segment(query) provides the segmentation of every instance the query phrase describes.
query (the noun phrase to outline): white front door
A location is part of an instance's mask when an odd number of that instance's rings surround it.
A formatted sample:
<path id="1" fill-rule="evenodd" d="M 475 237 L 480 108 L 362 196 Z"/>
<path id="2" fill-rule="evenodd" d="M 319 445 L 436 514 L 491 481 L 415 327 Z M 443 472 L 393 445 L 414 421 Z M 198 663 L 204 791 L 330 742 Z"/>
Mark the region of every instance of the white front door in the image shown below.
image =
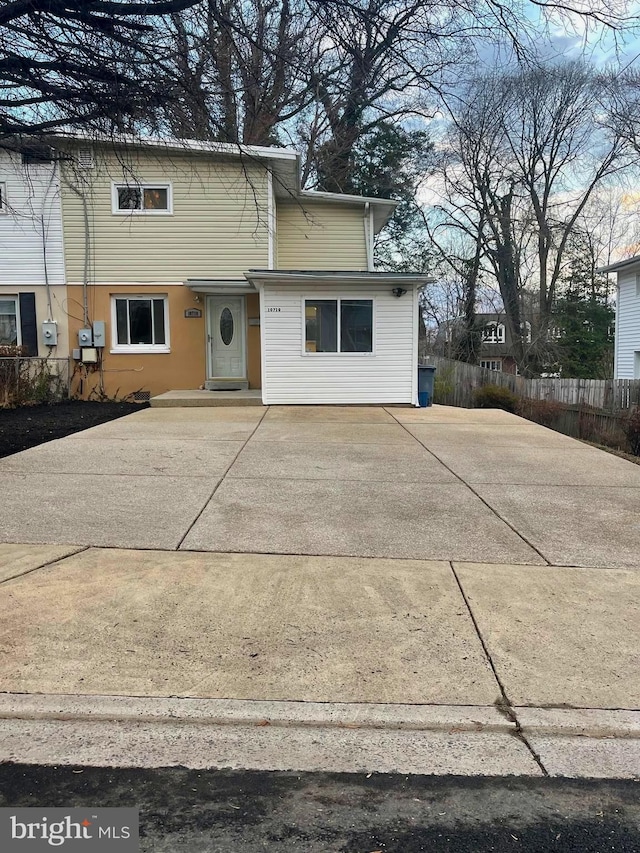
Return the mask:
<path id="1" fill-rule="evenodd" d="M 246 374 L 245 354 L 244 309 L 245 297 L 231 296 L 209 296 L 208 301 L 208 366 L 209 378 L 245 378 Z"/>

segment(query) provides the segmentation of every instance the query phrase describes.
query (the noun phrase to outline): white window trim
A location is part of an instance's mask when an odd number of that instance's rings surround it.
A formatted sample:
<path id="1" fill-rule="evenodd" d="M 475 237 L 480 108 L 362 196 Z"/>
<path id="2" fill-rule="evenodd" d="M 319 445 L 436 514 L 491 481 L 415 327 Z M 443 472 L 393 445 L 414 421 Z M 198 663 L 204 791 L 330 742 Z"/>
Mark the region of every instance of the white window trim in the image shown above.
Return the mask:
<path id="1" fill-rule="evenodd" d="M 111 185 L 112 199 L 112 214 L 119 216 L 164 216 L 173 215 L 173 197 L 172 184 L 169 182 L 146 182 L 142 183 L 134 182 L 129 183 L 121 181 L 117 182 L 113 181 Z M 119 209 L 119 201 L 118 192 L 119 188 L 136 189 L 143 191 L 146 189 L 167 189 L 167 202 L 168 206 L 167 210 L 149 209 Z"/>
<path id="2" fill-rule="evenodd" d="M 170 339 L 169 318 L 168 295 L 159 293 L 149 294 L 120 294 L 114 293 L 110 294 L 111 302 L 111 346 L 110 353 L 115 354 L 133 353 L 142 354 L 163 354 L 170 353 Z M 117 336 L 116 299 L 136 300 L 135 299 L 145 300 L 162 299 L 164 304 L 165 334 L 165 344 L 118 344 Z"/>
<path id="3" fill-rule="evenodd" d="M 15 346 L 22 346 L 21 326 L 20 307 L 20 300 L 19 295 L 1 293 L 0 296 L 0 300 L 13 300 L 15 305 L 16 327 L 16 342 Z M 11 346 L 6 344 L 0 344 L 0 346 Z"/>
<path id="4" fill-rule="evenodd" d="M 483 327 L 482 338 L 482 343 L 491 344 L 501 344 L 505 343 L 506 337 L 506 331 L 504 323 L 494 322 L 489 322 Z M 490 337 L 488 331 L 493 329 L 493 333 Z"/>
<path id="5" fill-rule="evenodd" d="M 502 359 L 480 359 L 480 367 L 491 370 L 502 372 L 503 366 Z M 498 364 L 500 367 L 491 367 L 487 364 Z"/>
<path id="6" fill-rule="evenodd" d="M 374 296 L 350 295 L 320 294 L 302 295 L 301 307 L 302 321 L 302 355 L 306 357 L 318 358 L 325 357 L 331 358 L 340 357 L 348 358 L 357 357 L 363 357 L 370 358 L 376 354 L 376 300 Z M 319 300 L 329 300 L 338 302 L 337 313 L 337 342 L 340 343 L 340 301 L 345 300 L 367 300 L 372 302 L 372 350 L 368 352 L 307 352 L 306 347 L 306 301 L 317 301 Z"/>
<path id="7" fill-rule="evenodd" d="M 0 215 L 8 215 L 7 194 L 7 185 L 5 181 L 0 181 Z"/>

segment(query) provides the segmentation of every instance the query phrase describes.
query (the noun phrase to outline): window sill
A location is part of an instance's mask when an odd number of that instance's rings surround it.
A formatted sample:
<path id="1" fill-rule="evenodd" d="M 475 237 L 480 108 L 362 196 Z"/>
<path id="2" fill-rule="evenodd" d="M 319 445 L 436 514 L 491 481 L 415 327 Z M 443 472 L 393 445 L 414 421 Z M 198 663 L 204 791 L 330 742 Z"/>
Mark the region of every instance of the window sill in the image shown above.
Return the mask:
<path id="1" fill-rule="evenodd" d="M 171 352 L 170 347 L 160 346 L 150 346 L 143 345 L 139 346 L 123 346 L 113 347 L 109 350 L 111 354 L 167 354 Z"/>
<path id="2" fill-rule="evenodd" d="M 112 215 L 117 216 L 173 216 L 173 210 L 155 210 L 147 209 L 143 210 L 137 209 L 132 209 L 130 210 L 112 210 Z"/>
<path id="3" fill-rule="evenodd" d="M 330 358 L 341 357 L 345 357 L 349 358 L 356 357 L 361 357 L 370 358 L 376 354 L 373 352 L 311 352 L 305 351 L 301 354 L 306 357 L 326 357 Z"/>

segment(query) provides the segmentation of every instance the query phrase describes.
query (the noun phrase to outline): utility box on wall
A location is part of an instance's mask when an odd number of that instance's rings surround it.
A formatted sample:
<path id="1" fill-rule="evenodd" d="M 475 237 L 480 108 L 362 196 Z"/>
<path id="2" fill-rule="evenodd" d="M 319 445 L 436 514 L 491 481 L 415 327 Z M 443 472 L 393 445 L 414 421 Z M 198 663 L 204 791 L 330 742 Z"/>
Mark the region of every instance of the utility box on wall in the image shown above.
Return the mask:
<path id="1" fill-rule="evenodd" d="M 106 323 L 103 321 L 95 321 L 93 324 L 93 346 L 99 348 L 106 346 Z"/>
<path id="2" fill-rule="evenodd" d="M 42 339 L 45 346 L 53 347 L 57 346 L 58 341 L 57 328 L 57 323 L 54 321 L 46 321 L 42 323 Z"/>
<path id="3" fill-rule="evenodd" d="M 78 331 L 78 343 L 80 348 L 85 347 L 90 347 L 92 344 L 92 330 L 89 328 L 85 328 Z"/>

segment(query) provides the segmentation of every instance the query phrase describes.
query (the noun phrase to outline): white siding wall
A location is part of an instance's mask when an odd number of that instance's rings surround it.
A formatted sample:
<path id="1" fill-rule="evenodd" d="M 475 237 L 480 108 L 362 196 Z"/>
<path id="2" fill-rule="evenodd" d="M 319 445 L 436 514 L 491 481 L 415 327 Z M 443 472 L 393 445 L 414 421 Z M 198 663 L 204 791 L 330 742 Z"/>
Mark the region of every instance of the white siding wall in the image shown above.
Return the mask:
<path id="1" fill-rule="evenodd" d="M 640 378 L 634 371 L 635 352 L 640 352 L 640 296 L 636 295 L 636 272 L 640 273 L 640 267 L 631 271 L 623 271 L 618 274 L 619 291 L 617 309 L 616 338 L 616 379 L 629 379 Z"/>
<path id="2" fill-rule="evenodd" d="M 23 166 L 19 155 L 12 155 L 0 151 L 0 182 L 6 185 L 7 211 L 0 213 L 0 285 L 36 285 L 45 283 L 44 262 L 44 245 L 46 245 L 47 270 L 50 284 L 64 284 L 64 267 L 59 179 L 57 165 L 47 164 Z"/>
<path id="3" fill-rule="evenodd" d="M 417 319 L 415 294 L 412 290 L 398 299 L 391 294 L 391 285 L 368 286 L 366 290 L 347 286 L 325 286 L 321 289 L 264 285 L 261 311 L 261 328 L 263 351 L 263 401 L 267 404 L 296 404 L 413 403 L 416 397 L 417 369 Z M 303 302 L 304 298 L 374 298 L 374 354 L 303 354 L 304 346 Z M 280 311 L 268 311 L 276 307 Z"/>

